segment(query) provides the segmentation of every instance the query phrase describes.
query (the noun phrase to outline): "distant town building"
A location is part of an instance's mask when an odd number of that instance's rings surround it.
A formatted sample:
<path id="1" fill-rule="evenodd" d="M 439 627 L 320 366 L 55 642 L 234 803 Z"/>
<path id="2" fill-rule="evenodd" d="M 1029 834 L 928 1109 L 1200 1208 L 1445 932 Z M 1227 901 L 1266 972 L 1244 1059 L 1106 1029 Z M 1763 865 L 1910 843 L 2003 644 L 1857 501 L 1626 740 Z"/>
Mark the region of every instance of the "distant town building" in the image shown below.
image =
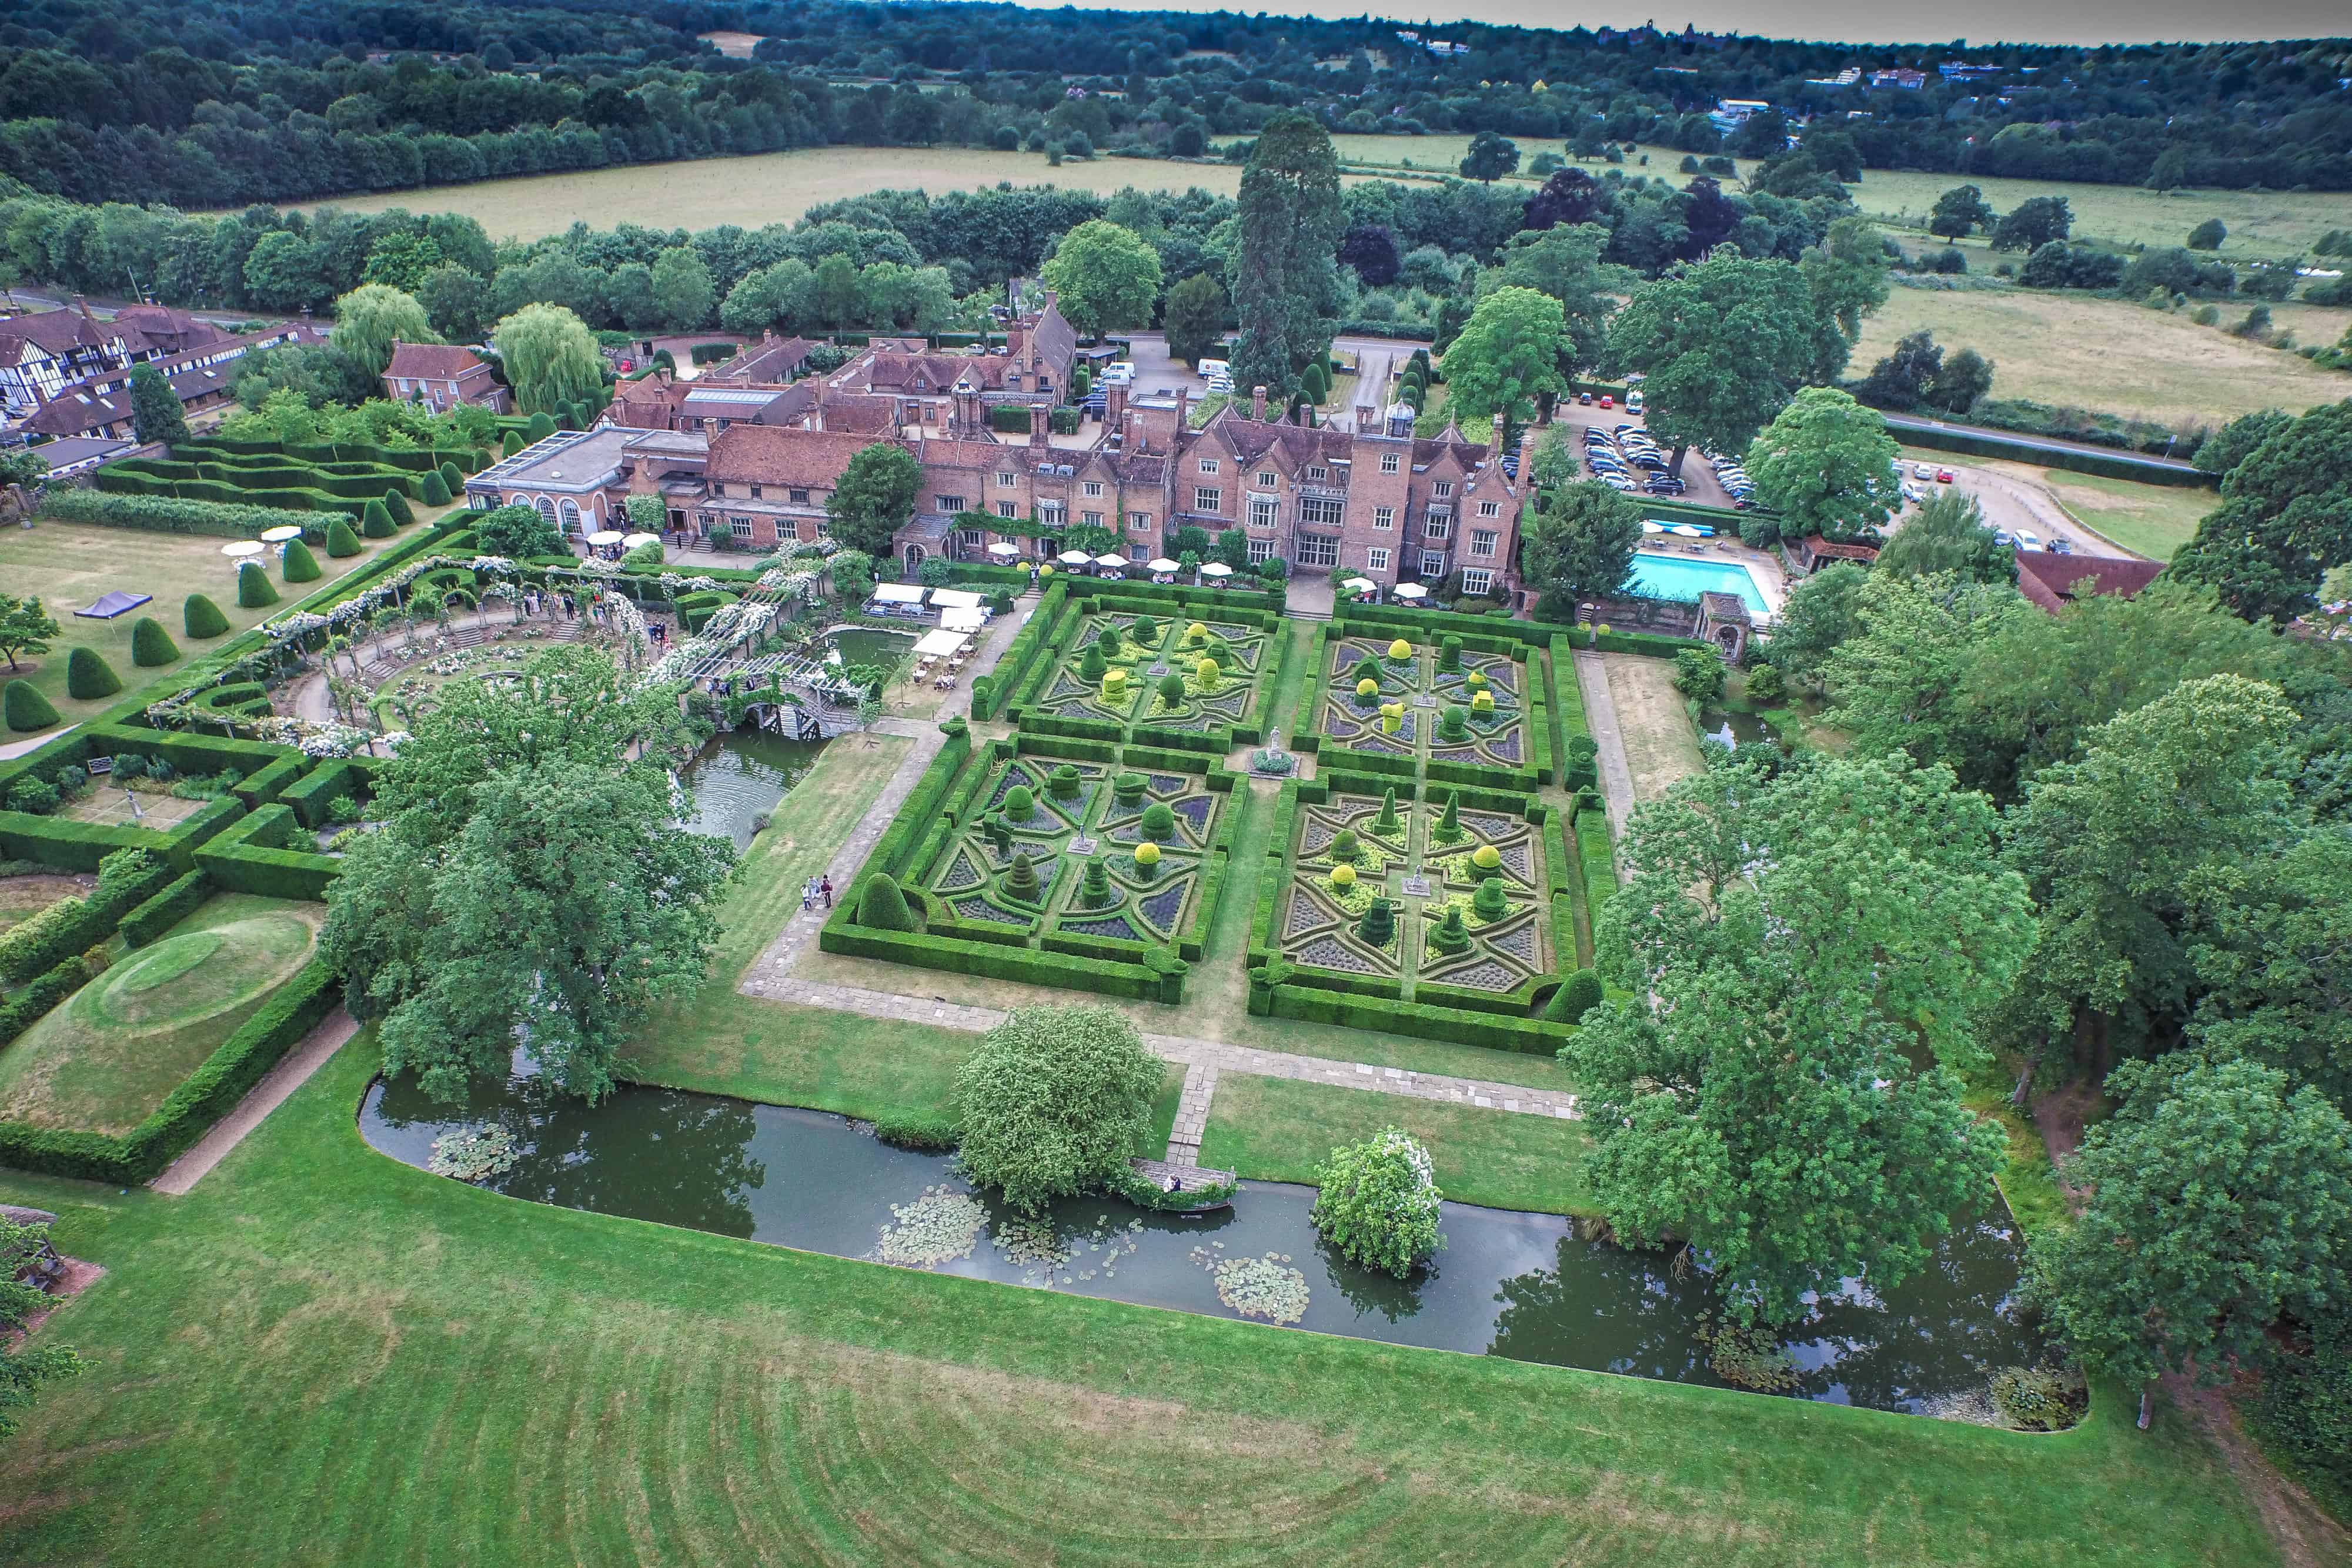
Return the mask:
<path id="1" fill-rule="evenodd" d="M 1869 84 L 1874 88 L 1887 88 L 1914 90 L 1923 88 L 1927 78 L 1926 73 L 1916 68 L 1899 67 L 1872 71 L 1869 77 Z"/>
<path id="2" fill-rule="evenodd" d="M 1718 131 L 1727 133 L 1756 115 L 1770 110 L 1772 106 L 1766 100 L 1725 99 L 1720 100 L 1707 117 Z"/>

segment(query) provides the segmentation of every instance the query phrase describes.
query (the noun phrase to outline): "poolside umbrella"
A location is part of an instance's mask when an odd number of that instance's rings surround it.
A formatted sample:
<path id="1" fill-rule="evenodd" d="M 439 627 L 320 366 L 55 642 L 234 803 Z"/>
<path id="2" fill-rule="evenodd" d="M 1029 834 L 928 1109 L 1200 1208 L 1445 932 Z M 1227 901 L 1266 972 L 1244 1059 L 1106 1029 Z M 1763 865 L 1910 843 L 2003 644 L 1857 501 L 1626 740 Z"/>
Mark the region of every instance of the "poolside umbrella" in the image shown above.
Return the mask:
<path id="1" fill-rule="evenodd" d="M 628 535 L 620 541 L 625 549 L 634 549 L 645 545 L 660 542 L 660 536 L 648 532 L 636 532 Z"/>
<path id="2" fill-rule="evenodd" d="M 1094 558 L 1086 552 L 1075 550 L 1068 550 L 1061 553 L 1058 559 L 1062 564 L 1071 567 L 1078 567 L 1092 564 Z"/>
<path id="3" fill-rule="evenodd" d="M 1645 518 L 1641 524 L 1642 531 L 1645 534 L 1662 534 L 1667 531 L 1667 525 L 1659 521 Z"/>
<path id="4" fill-rule="evenodd" d="M 258 537 L 264 544 L 281 544 L 299 537 L 303 530 L 298 526 L 288 525 L 271 528 Z"/>
<path id="5" fill-rule="evenodd" d="M 1213 562 L 1203 565 L 1200 570 L 1203 575 L 1221 578 L 1231 575 L 1233 569 L 1220 562 Z"/>
<path id="6" fill-rule="evenodd" d="M 987 554 L 1007 559 L 1017 557 L 1021 553 L 1020 547 L 1008 541 L 1000 541 L 987 546 Z"/>
<path id="7" fill-rule="evenodd" d="M 1148 570 L 1154 572 L 1171 572 L 1179 570 L 1179 562 L 1164 558 L 1158 558 L 1148 562 Z"/>
<path id="8" fill-rule="evenodd" d="M 1689 524 L 1682 524 L 1672 528 L 1669 531 L 1676 536 L 1694 538 L 1709 537 L 1711 530 Z"/>
<path id="9" fill-rule="evenodd" d="M 1397 597 L 1408 599 L 1419 599 L 1426 596 L 1428 590 L 1419 583 L 1407 583 L 1397 586 L 1392 591 Z"/>
<path id="10" fill-rule="evenodd" d="M 602 546 L 610 545 L 621 542 L 625 536 L 620 531 L 610 529 L 603 529 L 590 534 L 587 538 L 587 542 L 592 545 Z"/>

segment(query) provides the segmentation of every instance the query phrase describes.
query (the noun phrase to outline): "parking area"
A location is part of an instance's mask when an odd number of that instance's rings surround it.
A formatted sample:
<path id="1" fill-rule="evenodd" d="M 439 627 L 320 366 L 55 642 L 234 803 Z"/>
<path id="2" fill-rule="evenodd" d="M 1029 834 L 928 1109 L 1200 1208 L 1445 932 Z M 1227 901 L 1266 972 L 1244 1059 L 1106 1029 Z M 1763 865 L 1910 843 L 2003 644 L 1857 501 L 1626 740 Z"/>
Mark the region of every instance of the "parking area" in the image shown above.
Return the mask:
<path id="1" fill-rule="evenodd" d="M 1603 409 L 1595 404 L 1563 403 L 1556 418 L 1568 427 L 1571 445 L 1581 462 L 1585 450 L 1585 431 L 1592 427 L 1613 435 L 1619 423 L 1638 431 L 1646 428 L 1642 415 L 1626 412 L 1623 408 Z M 1728 508 L 1734 505 L 1732 499 L 1717 484 L 1707 462 L 1694 450 L 1686 455 L 1680 476 L 1686 488 L 1679 497 L 1663 497 L 1704 506 Z M 1673 450 L 1661 444 L 1669 459 Z M 1637 493 L 1636 499 L 1649 498 Z"/>
<path id="2" fill-rule="evenodd" d="M 1952 488 L 1977 499 L 1988 526 L 2014 537 L 2028 533 L 2045 549 L 2053 539 L 2064 540 L 2077 555 L 2112 556 L 2119 553 L 2118 547 L 2078 524 L 2047 491 L 2030 482 L 1985 468 L 1950 462 L 1927 450 L 1906 448 L 1900 464 L 1906 479 L 1915 489 L 1932 493 Z M 1949 486 L 1916 478 L 1915 468 L 1922 464 L 1955 475 Z M 1900 517 L 1892 527 L 1900 527 Z"/>

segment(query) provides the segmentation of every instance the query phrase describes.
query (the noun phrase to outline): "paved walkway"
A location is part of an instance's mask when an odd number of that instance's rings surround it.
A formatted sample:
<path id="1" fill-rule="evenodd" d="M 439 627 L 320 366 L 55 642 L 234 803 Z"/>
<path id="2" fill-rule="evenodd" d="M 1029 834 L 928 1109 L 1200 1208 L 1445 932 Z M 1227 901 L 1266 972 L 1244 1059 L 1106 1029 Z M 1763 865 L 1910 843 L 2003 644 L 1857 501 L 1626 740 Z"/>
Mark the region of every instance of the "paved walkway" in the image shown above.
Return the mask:
<path id="1" fill-rule="evenodd" d="M 1197 1166 L 1210 1105 L 1215 1089 L 1218 1069 L 1207 1063 L 1192 1062 L 1188 1067 L 1167 1150 L 1166 1163 L 1173 1166 Z"/>
<path id="2" fill-rule="evenodd" d="M 333 1055 L 356 1031 L 358 1025 L 343 1009 L 338 1006 L 223 1119 L 149 1184 L 153 1189 L 172 1196 L 184 1196 L 274 1110 Z"/>
<path id="3" fill-rule="evenodd" d="M 1576 651 L 1573 654 L 1578 685 L 1581 693 L 1589 731 L 1598 748 L 1599 775 L 1614 838 L 1622 840 L 1635 800 L 1629 761 L 1625 752 L 1618 716 L 1611 690 L 1605 661 L 1597 651 Z"/>

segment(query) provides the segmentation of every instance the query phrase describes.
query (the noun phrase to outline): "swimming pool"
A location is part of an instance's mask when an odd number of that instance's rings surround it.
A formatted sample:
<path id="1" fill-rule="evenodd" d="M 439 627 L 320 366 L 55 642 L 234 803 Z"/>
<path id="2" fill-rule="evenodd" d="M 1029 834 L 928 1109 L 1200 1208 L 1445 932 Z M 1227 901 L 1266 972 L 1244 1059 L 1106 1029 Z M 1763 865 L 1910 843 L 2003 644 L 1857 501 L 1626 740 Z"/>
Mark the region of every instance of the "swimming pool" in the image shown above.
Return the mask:
<path id="1" fill-rule="evenodd" d="M 1705 591 L 1737 594 L 1753 616 L 1760 619 L 1770 615 L 1769 605 L 1750 571 L 1740 563 L 1640 553 L 1633 559 L 1633 586 L 1636 592 L 1650 597 L 1693 601 Z"/>

